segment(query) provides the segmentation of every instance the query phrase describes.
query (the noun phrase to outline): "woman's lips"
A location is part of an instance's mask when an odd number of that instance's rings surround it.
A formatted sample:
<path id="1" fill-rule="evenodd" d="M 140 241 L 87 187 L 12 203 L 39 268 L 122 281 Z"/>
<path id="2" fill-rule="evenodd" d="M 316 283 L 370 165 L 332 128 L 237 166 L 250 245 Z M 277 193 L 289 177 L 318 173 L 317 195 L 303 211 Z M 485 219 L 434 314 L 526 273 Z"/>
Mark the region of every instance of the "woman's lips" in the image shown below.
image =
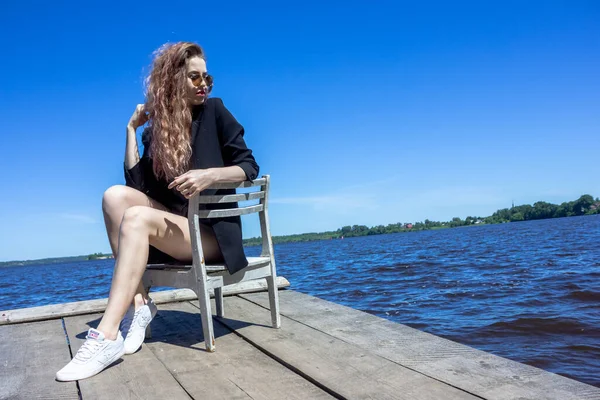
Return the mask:
<path id="1" fill-rule="evenodd" d="M 204 96 L 205 94 L 206 93 L 202 90 L 198 91 L 197 90 L 196 96 Z"/>

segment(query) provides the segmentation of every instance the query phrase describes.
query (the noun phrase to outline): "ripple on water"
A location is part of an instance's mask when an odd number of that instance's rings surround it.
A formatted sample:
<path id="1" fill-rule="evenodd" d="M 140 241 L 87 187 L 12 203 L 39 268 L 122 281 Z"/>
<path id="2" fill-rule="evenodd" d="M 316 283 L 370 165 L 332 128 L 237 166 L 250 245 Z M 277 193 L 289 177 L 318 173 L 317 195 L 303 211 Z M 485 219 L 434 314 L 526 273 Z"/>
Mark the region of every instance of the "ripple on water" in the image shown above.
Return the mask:
<path id="1" fill-rule="evenodd" d="M 275 246 L 279 274 L 288 278 L 293 289 L 358 309 L 505 357 L 537 366 L 600 387 L 600 350 L 598 344 L 600 333 L 600 313 L 598 285 L 600 274 L 600 215 L 509 224 L 492 225 L 463 229 L 451 229 L 290 244 L 279 244 Z M 9 309 L 107 297 L 115 260 L 97 260 L 47 266 L 7 267 L 0 269 L 0 304 Z M 248 256 L 260 255 L 260 247 L 246 248 Z"/>

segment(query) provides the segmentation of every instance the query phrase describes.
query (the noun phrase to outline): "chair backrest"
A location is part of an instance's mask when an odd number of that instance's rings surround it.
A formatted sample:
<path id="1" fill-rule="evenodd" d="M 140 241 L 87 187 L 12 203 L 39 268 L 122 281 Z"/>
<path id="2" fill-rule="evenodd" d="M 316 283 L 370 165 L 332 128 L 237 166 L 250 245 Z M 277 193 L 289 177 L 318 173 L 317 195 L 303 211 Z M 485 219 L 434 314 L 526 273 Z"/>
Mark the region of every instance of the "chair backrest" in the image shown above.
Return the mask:
<path id="1" fill-rule="evenodd" d="M 191 223 L 196 218 L 202 219 L 219 218 L 238 216 L 255 213 L 259 213 L 259 217 L 262 240 L 262 249 L 261 256 L 273 256 L 273 246 L 270 231 L 268 211 L 268 203 L 270 183 L 270 175 L 263 175 L 262 177 L 252 181 L 248 181 L 232 183 L 221 183 L 209 186 L 210 189 L 233 189 L 242 188 L 259 187 L 259 191 L 222 195 L 197 195 L 190 199 L 188 217 Z M 259 204 L 255 205 L 232 208 L 205 210 L 199 210 L 199 204 L 215 204 L 239 202 L 259 199 Z"/>
<path id="2" fill-rule="evenodd" d="M 210 186 L 209 189 L 231 189 L 255 187 L 260 187 L 260 191 L 245 193 L 241 193 L 222 195 L 198 195 L 190 199 L 189 210 L 190 213 L 197 214 L 199 218 L 207 219 L 214 218 L 219 218 L 244 215 L 264 211 L 266 207 L 269 177 L 268 175 L 253 181 L 249 181 L 230 183 L 221 183 Z M 233 208 L 206 210 L 199 210 L 199 204 L 205 204 L 228 203 L 253 200 L 260 200 L 259 204 L 251 206 L 246 206 Z"/>

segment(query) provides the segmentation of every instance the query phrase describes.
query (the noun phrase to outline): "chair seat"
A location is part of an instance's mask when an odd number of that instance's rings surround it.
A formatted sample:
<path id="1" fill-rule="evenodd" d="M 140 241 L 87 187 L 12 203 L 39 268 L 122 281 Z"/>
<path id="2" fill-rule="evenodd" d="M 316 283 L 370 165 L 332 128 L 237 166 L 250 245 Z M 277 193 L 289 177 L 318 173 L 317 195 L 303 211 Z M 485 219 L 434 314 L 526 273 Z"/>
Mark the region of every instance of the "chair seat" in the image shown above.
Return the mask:
<path id="1" fill-rule="evenodd" d="M 175 263 L 170 263 L 168 264 L 148 264 L 146 269 L 153 270 L 188 270 L 194 267 L 190 264 L 183 263 L 179 264 Z M 246 268 L 248 269 L 261 266 L 268 265 L 270 261 L 270 257 L 247 257 L 248 263 L 250 264 Z M 208 274 L 213 273 L 226 271 L 225 265 L 219 264 L 206 264 L 206 270 Z"/>

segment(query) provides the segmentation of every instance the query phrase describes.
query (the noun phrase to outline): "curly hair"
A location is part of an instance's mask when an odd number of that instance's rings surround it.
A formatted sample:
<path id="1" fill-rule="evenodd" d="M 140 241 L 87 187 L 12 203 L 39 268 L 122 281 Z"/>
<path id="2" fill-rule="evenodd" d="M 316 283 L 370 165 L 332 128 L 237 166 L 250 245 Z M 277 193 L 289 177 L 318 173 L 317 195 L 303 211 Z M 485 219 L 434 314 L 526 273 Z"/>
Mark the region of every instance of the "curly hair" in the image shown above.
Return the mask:
<path id="1" fill-rule="evenodd" d="M 191 141 L 191 133 L 192 113 L 186 101 L 185 90 L 185 85 L 187 77 L 187 61 L 195 56 L 205 59 L 204 51 L 198 44 L 190 42 L 166 43 L 155 51 L 150 73 L 146 79 L 146 108 L 149 113 L 149 127 L 152 133 L 152 139 L 150 143 L 150 151 L 153 161 L 153 171 L 156 177 L 170 181 L 188 170 L 192 154 Z"/>

